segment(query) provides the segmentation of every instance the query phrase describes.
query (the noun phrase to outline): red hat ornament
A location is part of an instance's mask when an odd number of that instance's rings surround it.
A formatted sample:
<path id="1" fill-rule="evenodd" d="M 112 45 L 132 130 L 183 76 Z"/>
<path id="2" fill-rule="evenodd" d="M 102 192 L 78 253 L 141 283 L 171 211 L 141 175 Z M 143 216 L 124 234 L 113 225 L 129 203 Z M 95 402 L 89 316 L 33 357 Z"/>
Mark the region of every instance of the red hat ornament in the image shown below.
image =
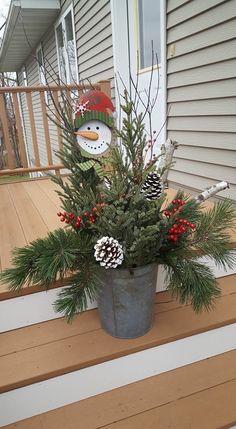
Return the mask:
<path id="1" fill-rule="evenodd" d="M 78 101 L 75 120 L 75 132 L 78 144 L 83 155 L 87 157 L 94 157 L 94 158 L 106 155 L 112 140 L 112 136 L 113 118 L 112 113 L 115 110 L 111 100 L 106 94 L 98 90 L 90 90 L 81 96 Z"/>

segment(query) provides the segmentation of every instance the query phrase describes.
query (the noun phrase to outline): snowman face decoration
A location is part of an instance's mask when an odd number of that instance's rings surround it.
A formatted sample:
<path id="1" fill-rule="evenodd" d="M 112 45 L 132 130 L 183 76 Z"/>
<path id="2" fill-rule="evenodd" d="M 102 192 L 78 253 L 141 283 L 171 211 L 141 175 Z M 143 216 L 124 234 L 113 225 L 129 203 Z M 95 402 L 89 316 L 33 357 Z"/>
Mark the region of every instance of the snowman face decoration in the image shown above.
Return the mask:
<path id="1" fill-rule="evenodd" d="M 85 155 L 89 155 L 95 157 L 103 156 L 108 150 L 111 143 L 112 137 L 111 129 L 104 123 L 100 121 L 96 120 L 89 120 L 84 123 L 75 133 L 77 138 L 77 142 L 80 148 Z"/>

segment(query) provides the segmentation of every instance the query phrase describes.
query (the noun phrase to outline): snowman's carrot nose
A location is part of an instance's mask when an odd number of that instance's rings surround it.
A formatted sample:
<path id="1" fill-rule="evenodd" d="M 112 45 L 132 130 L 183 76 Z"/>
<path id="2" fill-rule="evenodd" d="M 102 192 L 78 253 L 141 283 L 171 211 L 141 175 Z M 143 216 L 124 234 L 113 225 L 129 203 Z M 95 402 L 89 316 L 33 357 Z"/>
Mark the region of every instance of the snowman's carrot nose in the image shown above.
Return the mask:
<path id="1" fill-rule="evenodd" d="M 99 137 L 98 133 L 91 131 L 76 131 L 75 134 L 80 136 L 83 137 L 84 137 L 90 140 L 97 140 Z"/>

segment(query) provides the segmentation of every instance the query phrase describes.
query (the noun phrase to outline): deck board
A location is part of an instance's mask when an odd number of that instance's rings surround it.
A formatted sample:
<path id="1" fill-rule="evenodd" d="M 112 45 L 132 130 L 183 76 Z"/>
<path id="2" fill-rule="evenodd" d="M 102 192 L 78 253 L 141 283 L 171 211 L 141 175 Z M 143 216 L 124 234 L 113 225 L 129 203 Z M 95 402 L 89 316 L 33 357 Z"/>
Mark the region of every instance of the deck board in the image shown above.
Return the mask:
<path id="1" fill-rule="evenodd" d="M 129 418 L 123 420 L 119 422 L 103 426 L 104 429 L 144 429 L 142 428 L 155 429 L 158 427 L 164 428 L 183 429 L 191 428 L 192 429 L 210 429 L 225 428 L 234 423 L 236 419 L 236 413 L 235 404 L 233 400 L 236 394 L 236 379 L 210 388 L 203 392 L 198 392 L 185 398 L 181 398 L 168 404 L 153 409 Z"/>
<path id="2" fill-rule="evenodd" d="M 7 426 L 8 429 L 76 429 L 80 428 L 93 429 L 99 428 L 120 429 L 165 429 L 169 428 L 178 429 L 212 429 L 230 427 L 236 420 L 236 409 L 234 400 L 236 393 L 236 351 L 231 351 L 226 353 L 149 378 L 116 389 L 30 418 Z"/>
<path id="3" fill-rule="evenodd" d="M 230 293 L 222 296 L 217 302 L 215 310 L 196 315 L 190 306 L 171 308 L 170 311 L 156 312 L 153 327 L 145 336 L 131 340 L 115 339 L 105 333 L 100 327 L 96 310 L 92 310 L 82 315 L 78 316 L 77 325 L 73 326 L 71 334 L 66 327 L 61 329 L 63 321 L 59 320 L 29 327 L 6 333 L 1 336 L 1 347 L 5 348 L 5 354 L 7 349 L 12 351 L 0 357 L 0 392 L 4 392 L 83 368 L 153 347 L 236 322 L 236 294 L 230 288 Z M 224 277 L 222 281 L 222 290 L 227 284 L 229 277 Z M 40 331 L 40 325 L 44 327 L 46 341 Z M 46 331 L 45 326 L 53 327 L 50 334 Z M 29 349 L 29 338 L 35 339 Z M 16 337 L 23 338 L 21 347 Z M 232 276 L 232 281 L 236 280 L 236 276 Z M 64 334 L 57 333 L 64 330 Z M 52 334 L 55 329 L 55 338 Z M 25 339 L 28 335 L 28 343 Z M 17 348 L 14 352 L 15 343 Z M 35 341 L 38 336 L 38 343 Z"/>
<path id="4" fill-rule="evenodd" d="M 8 187 L 4 186 L 5 187 L 0 187 L 0 226 L 1 260 L 1 268 L 3 269 L 10 266 L 11 260 L 11 253 L 14 247 L 18 247 L 26 245 L 26 240 L 23 228 L 18 215 L 15 209 L 14 200 L 12 200 Z"/>
<path id="5" fill-rule="evenodd" d="M 59 208 L 59 204 L 56 205 L 46 193 L 41 190 L 43 189 L 39 187 L 36 181 L 26 182 L 22 185 L 28 194 L 29 197 L 36 208 L 48 231 L 52 231 L 57 227 L 61 227 L 61 225 L 58 221 L 57 213 Z"/>
<path id="6" fill-rule="evenodd" d="M 0 208 L 1 212 L 0 221 L 0 252 L 1 270 L 11 266 L 12 252 L 15 247 L 21 247 L 40 237 L 45 237 L 47 233 L 61 227 L 61 225 L 56 214 L 61 204 L 58 196 L 55 191 L 57 187 L 50 179 L 38 180 L 26 181 L 4 184 L 0 184 Z M 33 289 L 26 287 L 17 295 L 13 292 L 9 291 L 7 285 L 0 283 L 0 300 L 35 292 L 43 289 L 39 287 Z M 55 287 L 61 286 L 61 282 L 56 282 Z"/>
<path id="7" fill-rule="evenodd" d="M 56 190 L 60 190 L 60 187 L 50 180 L 42 180 L 36 182 L 38 187 L 46 194 L 51 201 L 57 208 L 57 211 L 60 207 L 61 203 L 57 193 Z"/>
<path id="8" fill-rule="evenodd" d="M 24 186 L 25 182 L 21 183 L 14 183 L 7 185 L 12 199 L 14 202 L 15 209 L 20 220 L 27 242 L 28 243 L 38 238 L 46 236 L 48 232 L 48 229 L 45 224 L 44 220 L 41 216 L 34 204 L 31 197 L 28 193 Z"/>

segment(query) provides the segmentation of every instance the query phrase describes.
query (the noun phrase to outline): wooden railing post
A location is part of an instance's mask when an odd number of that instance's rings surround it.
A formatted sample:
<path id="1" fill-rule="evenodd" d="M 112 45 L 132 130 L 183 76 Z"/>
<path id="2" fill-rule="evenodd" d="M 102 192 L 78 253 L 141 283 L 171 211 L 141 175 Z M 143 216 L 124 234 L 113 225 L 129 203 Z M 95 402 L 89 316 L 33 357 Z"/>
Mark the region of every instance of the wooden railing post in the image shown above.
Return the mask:
<path id="1" fill-rule="evenodd" d="M 111 84 L 109 80 L 102 80 L 98 82 L 99 86 L 100 86 L 100 90 L 106 94 L 110 99 L 111 97 Z"/>
<path id="2" fill-rule="evenodd" d="M 35 122 L 33 110 L 32 97 L 31 92 L 27 92 L 26 95 L 28 109 L 30 122 L 31 133 L 33 145 L 34 154 L 35 160 L 35 164 L 36 166 L 40 166 L 40 161 L 39 150 L 37 142 L 37 138 Z"/>
<path id="3" fill-rule="evenodd" d="M 17 131 L 19 144 L 20 158 L 22 165 L 25 168 L 27 168 L 28 164 L 27 160 L 25 144 L 24 139 L 22 124 L 20 113 L 19 105 L 17 95 L 18 94 L 14 93 L 12 95 L 13 101 L 14 111 L 16 122 Z"/>
<path id="4" fill-rule="evenodd" d="M 59 148 L 61 150 L 63 146 L 62 141 L 62 137 L 61 132 L 62 134 L 62 130 L 60 127 L 61 118 L 60 117 L 60 113 L 59 98 L 58 91 L 53 91 L 53 96 L 55 111 L 55 116 L 57 120 L 57 124 L 59 125 L 56 125 L 57 131 L 57 136 Z"/>
<path id="5" fill-rule="evenodd" d="M 4 94 L 0 94 L 0 116 L 3 130 L 4 140 L 5 147 L 7 152 L 8 168 L 13 169 L 15 166 L 13 154 L 13 150 L 10 138 L 9 130 L 8 125 L 8 121 L 5 103 L 4 98 Z"/>
<path id="6" fill-rule="evenodd" d="M 40 92 L 40 98 L 42 113 L 43 124 L 44 128 L 45 142 L 47 153 L 48 164 L 51 165 L 53 164 L 52 157 L 52 153 L 50 137 L 48 121 L 46 109 L 45 97 L 43 92 Z"/>

